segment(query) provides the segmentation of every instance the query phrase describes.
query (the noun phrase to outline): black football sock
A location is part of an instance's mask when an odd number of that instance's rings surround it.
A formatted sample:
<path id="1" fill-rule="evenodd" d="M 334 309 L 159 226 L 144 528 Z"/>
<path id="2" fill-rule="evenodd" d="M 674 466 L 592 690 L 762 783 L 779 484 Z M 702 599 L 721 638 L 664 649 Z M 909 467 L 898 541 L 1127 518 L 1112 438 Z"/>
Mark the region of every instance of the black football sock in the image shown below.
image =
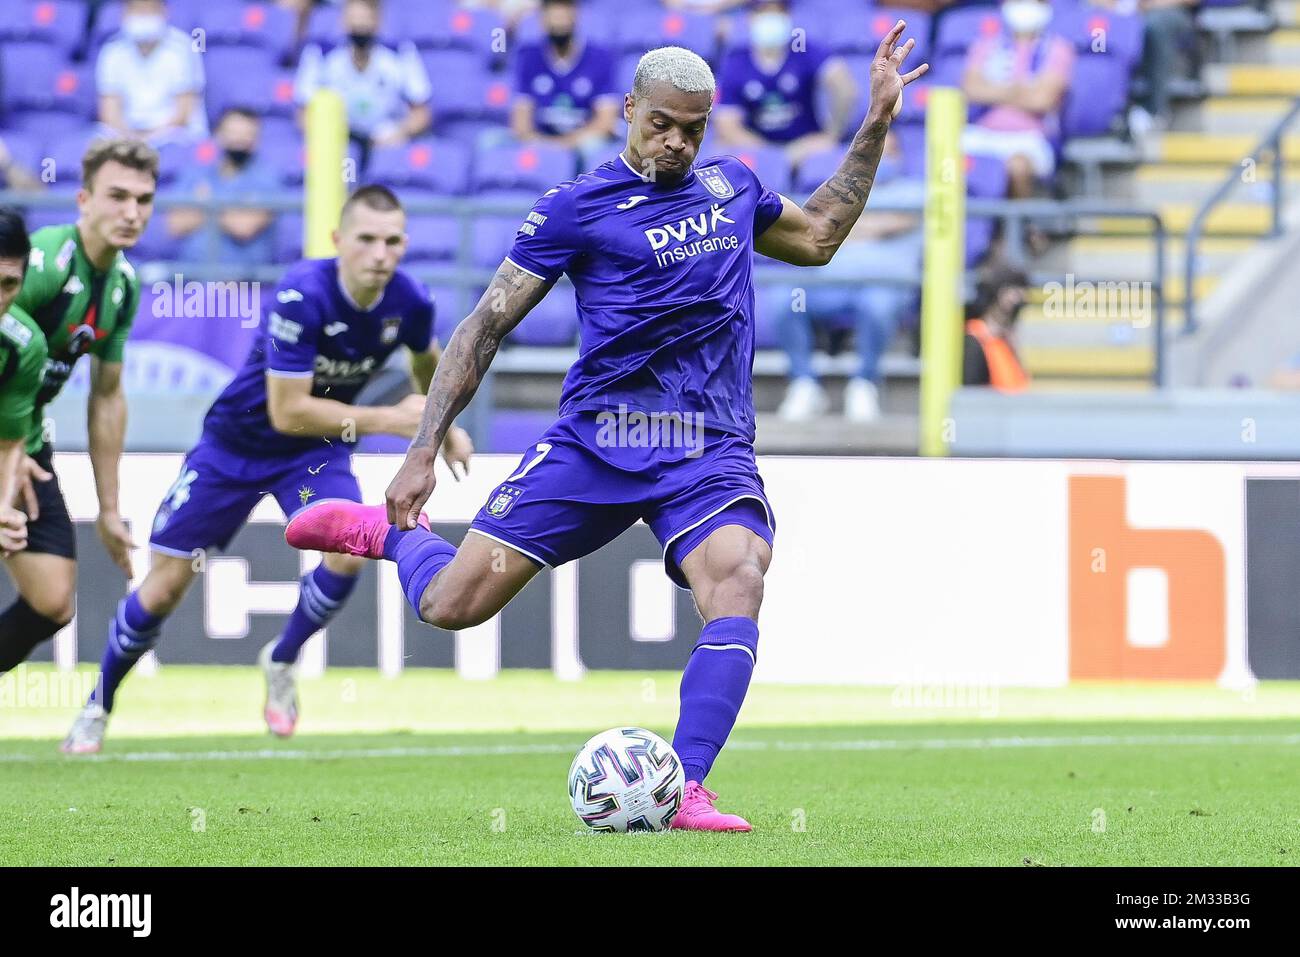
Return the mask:
<path id="1" fill-rule="evenodd" d="M 38 613 L 20 596 L 10 607 L 0 614 L 0 674 L 7 672 L 25 660 L 40 643 L 50 638 L 64 626 Z"/>

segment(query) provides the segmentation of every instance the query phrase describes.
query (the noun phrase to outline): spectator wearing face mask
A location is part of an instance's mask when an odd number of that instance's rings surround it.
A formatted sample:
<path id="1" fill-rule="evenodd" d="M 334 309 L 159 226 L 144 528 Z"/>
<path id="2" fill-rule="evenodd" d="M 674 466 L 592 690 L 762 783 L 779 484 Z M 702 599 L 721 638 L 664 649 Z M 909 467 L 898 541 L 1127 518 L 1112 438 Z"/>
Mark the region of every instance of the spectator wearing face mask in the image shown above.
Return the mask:
<path id="1" fill-rule="evenodd" d="M 1057 165 L 1053 143 L 1059 136 L 1060 111 L 1073 69 L 1075 52 L 1068 41 L 1047 31 L 1053 8 L 1038 0 L 1005 0 L 1001 7 L 1003 31 L 979 39 L 970 47 L 962 85 L 971 107 L 972 122 L 966 130 L 961 144 L 968 154 L 993 156 L 1005 161 L 1009 178 L 1009 196 L 1016 198 L 1032 198 L 1037 181 L 1050 179 Z"/>
<path id="2" fill-rule="evenodd" d="M 735 149 L 783 145 L 792 166 L 814 152 L 837 145 L 846 131 L 856 97 L 856 85 L 846 63 L 805 42 L 803 34 L 796 35 L 786 0 L 756 0 L 751 5 L 748 42 L 726 53 L 719 72 L 716 123 L 720 142 Z M 823 120 L 817 116 L 817 102 L 823 95 L 830 104 L 830 115 Z"/>
<path id="3" fill-rule="evenodd" d="M 274 217 L 270 210 L 254 207 L 226 207 L 214 213 L 191 207 L 174 207 L 167 213 L 166 228 L 171 236 L 183 239 L 179 256 L 186 262 L 219 262 L 255 267 L 273 261 L 272 232 Z M 177 188 L 179 193 L 201 199 L 237 199 L 241 197 L 274 195 L 281 189 L 275 170 L 257 156 L 261 124 L 256 114 L 244 109 L 232 108 L 224 113 L 218 122 L 214 138 L 218 153 L 217 161 L 209 165 L 189 164 L 182 174 Z"/>
<path id="4" fill-rule="evenodd" d="M 1028 276 L 1021 270 L 1006 266 L 996 268 L 979 281 L 966 326 L 964 345 L 962 385 L 967 386 L 987 386 L 1006 393 L 1021 392 L 1028 388 L 1029 378 L 1020 361 L 1014 345 L 1016 324 L 1026 299 Z"/>
<path id="5" fill-rule="evenodd" d="M 201 59 L 188 34 L 167 23 L 165 4 L 160 0 L 126 0 L 120 32 L 102 47 L 96 66 L 96 82 L 99 93 L 99 118 L 111 135 L 140 137 L 154 145 L 203 137 L 207 129 L 202 101 L 204 74 Z"/>
<path id="6" fill-rule="evenodd" d="M 511 131 L 519 142 L 542 142 L 580 150 L 586 165 L 604 161 L 603 155 L 613 144 L 621 101 L 615 88 L 613 55 L 606 48 L 588 41 L 580 32 L 576 0 L 543 0 L 540 16 L 546 39 L 521 46 L 516 55 L 516 92 L 511 111 Z"/>
<path id="7" fill-rule="evenodd" d="M 404 41 L 397 51 L 377 43 L 381 12 L 378 0 L 345 0 L 341 10 L 342 26 L 348 42 L 324 55 L 315 45 L 304 50 L 295 83 L 295 100 L 303 110 L 317 90 L 325 88 L 337 91 L 345 102 L 350 136 L 363 147 L 363 169 L 371 147 L 400 145 L 428 130 L 431 123 L 430 97 L 432 92 L 428 75 L 413 44 Z"/>

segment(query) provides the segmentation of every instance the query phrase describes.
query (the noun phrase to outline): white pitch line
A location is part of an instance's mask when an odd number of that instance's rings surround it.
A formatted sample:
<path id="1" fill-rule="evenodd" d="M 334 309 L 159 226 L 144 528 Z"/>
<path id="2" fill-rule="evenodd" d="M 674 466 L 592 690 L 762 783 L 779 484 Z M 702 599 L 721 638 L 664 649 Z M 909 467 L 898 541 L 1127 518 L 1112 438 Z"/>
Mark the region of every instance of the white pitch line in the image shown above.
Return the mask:
<path id="1" fill-rule="evenodd" d="M 734 741 L 727 748 L 742 751 L 805 751 L 809 752 L 862 751 L 1003 749 L 1064 747 L 1248 745 L 1300 745 L 1300 734 L 1268 735 L 1189 735 L 1140 735 L 1118 736 L 1094 735 L 1034 737 L 1012 736 L 1000 737 L 857 739 L 834 741 Z M 409 747 L 318 750 L 272 748 L 214 751 L 132 751 L 66 758 L 56 755 L 0 754 L 0 763 L 47 763 L 58 761 L 125 762 L 162 762 L 367 759 L 512 756 L 543 754 L 572 754 L 581 744 L 576 741 L 571 744 L 541 744 Z"/>

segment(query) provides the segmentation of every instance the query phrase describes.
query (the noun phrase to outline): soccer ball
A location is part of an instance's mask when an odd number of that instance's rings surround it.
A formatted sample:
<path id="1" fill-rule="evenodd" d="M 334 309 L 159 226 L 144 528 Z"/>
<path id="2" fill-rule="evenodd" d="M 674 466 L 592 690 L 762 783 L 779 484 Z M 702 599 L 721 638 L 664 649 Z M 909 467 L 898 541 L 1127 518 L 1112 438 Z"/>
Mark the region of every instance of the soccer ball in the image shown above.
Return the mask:
<path id="1" fill-rule="evenodd" d="M 661 831 L 669 827 L 681 803 L 685 779 L 680 760 L 670 745 L 656 734 L 639 727 L 611 729 L 594 736 L 577 753 L 568 774 L 568 790 L 575 813 L 591 830 L 604 832 Z"/>

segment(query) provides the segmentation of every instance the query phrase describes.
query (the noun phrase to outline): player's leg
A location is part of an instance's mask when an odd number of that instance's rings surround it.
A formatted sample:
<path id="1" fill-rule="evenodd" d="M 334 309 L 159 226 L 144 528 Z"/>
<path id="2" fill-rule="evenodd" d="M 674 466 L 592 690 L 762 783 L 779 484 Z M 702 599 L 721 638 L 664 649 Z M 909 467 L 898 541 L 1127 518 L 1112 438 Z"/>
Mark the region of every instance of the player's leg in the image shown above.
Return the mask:
<path id="1" fill-rule="evenodd" d="M 93 753 L 101 749 L 108 715 L 116 704 L 118 688 L 139 659 L 159 642 L 163 622 L 181 602 L 196 574 L 196 564 L 208 549 L 226 547 L 267 488 L 263 476 L 249 464 L 234 468 L 221 450 L 201 441 L 187 456 L 178 477 L 165 496 L 156 515 L 151 533 L 152 564 L 142 584 L 120 601 L 109 628 L 97 684 L 62 747 L 66 753 Z"/>
<path id="2" fill-rule="evenodd" d="M 0 616 L 0 674 L 9 671 L 25 660 L 40 644 L 49 639 L 72 620 L 75 606 L 76 565 L 72 559 L 56 555 L 32 553 L 25 550 L 5 558 L 5 565 L 13 581 L 18 594 L 14 601 Z"/>
<path id="3" fill-rule="evenodd" d="M 36 454 L 36 461 L 53 477 L 33 483 L 39 509 L 38 518 L 28 523 L 28 543 L 25 549 L 7 558 L 5 563 L 19 596 L 0 616 L 0 675 L 11 669 L 27 658 L 36 647 L 53 636 L 72 619 L 75 608 L 76 573 L 74 527 L 52 466 L 52 450 L 47 446 Z"/>
<path id="4" fill-rule="evenodd" d="M 705 624 L 684 669 L 680 691 L 680 716 L 672 743 L 684 766 L 688 786 L 673 826 L 686 829 L 748 831 L 750 825 L 738 816 L 719 812 L 712 806 L 716 798 L 703 784 L 733 727 L 745 697 L 757 654 L 759 632 L 757 619 L 763 596 L 764 575 L 771 560 L 774 525 L 749 444 L 736 437 L 716 437 L 695 460 L 685 459 L 665 472 L 666 497 L 657 502 L 647 519 L 665 547 L 665 569 L 674 582 L 690 588 Z"/>

